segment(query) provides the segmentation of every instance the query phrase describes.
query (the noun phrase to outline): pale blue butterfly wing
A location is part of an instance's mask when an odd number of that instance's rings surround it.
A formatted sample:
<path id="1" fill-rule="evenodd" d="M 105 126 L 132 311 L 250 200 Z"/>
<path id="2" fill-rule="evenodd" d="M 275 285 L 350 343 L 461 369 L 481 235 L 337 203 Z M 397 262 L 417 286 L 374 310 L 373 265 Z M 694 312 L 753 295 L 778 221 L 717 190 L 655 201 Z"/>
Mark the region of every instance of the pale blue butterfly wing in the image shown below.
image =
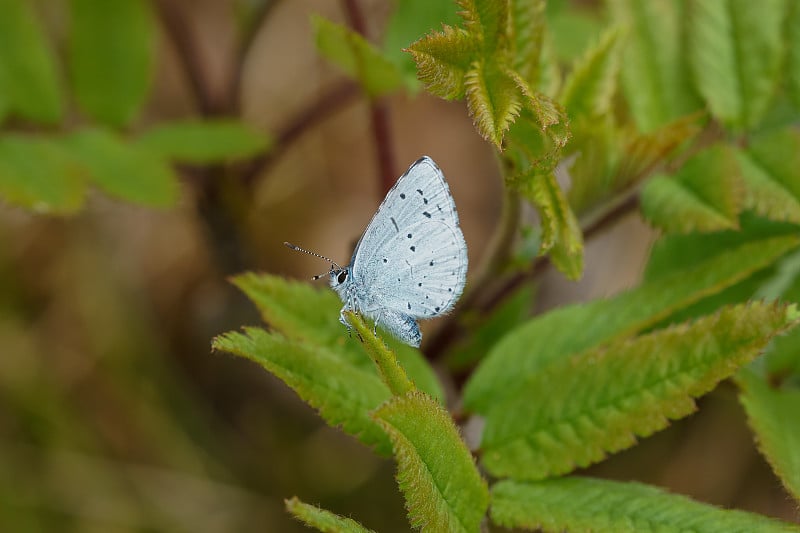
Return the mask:
<path id="1" fill-rule="evenodd" d="M 454 306 L 464 287 L 468 263 L 466 244 L 460 228 L 454 202 L 442 172 L 430 158 L 424 157 L 413 164 L 389 192 L 370 222 L 355 250 L 351 264 L 353 283 L 358 285 L 363 298 L 360 304 L 372 316 L 386 321 L 401 314 L 409 318 L 430 318 L 447 312 Z M 418 339 L 414 341 L 404 338 L 409 343 L 418 345 Z"/>

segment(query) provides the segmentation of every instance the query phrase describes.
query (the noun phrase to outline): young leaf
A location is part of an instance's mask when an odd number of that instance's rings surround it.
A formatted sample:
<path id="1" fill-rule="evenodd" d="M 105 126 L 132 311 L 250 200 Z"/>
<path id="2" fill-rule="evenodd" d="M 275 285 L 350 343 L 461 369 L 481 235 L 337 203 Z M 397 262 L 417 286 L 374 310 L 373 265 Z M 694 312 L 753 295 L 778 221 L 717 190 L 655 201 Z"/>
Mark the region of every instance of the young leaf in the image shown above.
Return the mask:
<path id="1" fill-rule="evenodd" d="M 168 207 L 175 204 L 179 196 L 180 189 L 178 179 L 169 164 L 160 157 L 143 148 L 122 139 L 107 130 L 81 130 L 65 140 L 64 144 L 88 171 L 88 176 L 91 181 L 107 194 L 138 204 L 155 207 Z"/>
<path id="2" fill-rule="evenodd" d="M 536 480 L 565 473 L 602 460 L 606 455 L 632 446 L 638 437 L 645 437 L 668 426 L 669 421 L 684 417 L 696 409 L 693 399 L 710 391 L 719 382 L 756 357 L 773 336 L 794 325 L 799 315 L 796 309 L 777 304 L 756 303 L 722 308 L 714 315 L 640 336 L 632 340 L 624 339 L 552 362 L 527 380 L 524 390 L 496 406 L 488 413 L 481 445 L 484 465 L 494 476 Z"/>
<path id="3" fill-rule="evenodd" d="M 667 232 L 716 231 L 737 227 L 739 214 L 744 198 L 744 191 L 738 165 L 733 151 L 723 145 L 718 145 L 700 152 L 690 159 L 673 177 L 658 176 L 648 181 L 641 194 L 641 206 L 644 216 L 655 226 Z"/>
<path id="4" fill-rule="evenodd" d="M 523 104 L 522 97 L 513 78 L 505 71 L 499 69 L 491 63 L 475 62 L 465 76 L 464 81 L 467 105 L 477 130 L 486 139 L 500 149 L 505 132 L 519 114 Z"/>
<path id="5" fill-rule="evenodd" d="M 402 86 L 403 80 L 401 73 L 397 66 L 384 56 L 382 52 L 357 33 L 344 26 L 336 24 L 322 17 L 314 15 L 312 19 L 316 45 L 322 55 L 360 83 L 365 92 L 372 98 L 376 98 L 394 91 Z"/>
<path id="6" fill-rule="evenodd" d="M 692 0 L 689 4 L 689 58 L 697 89 L 707 103 L 713 115 L 729 127 L 736 129 L 754 128 L 765 114 L 777 87 L 782 54 L 781 29 L 785 9 L 783 0 L 766 0 L 756 3 L 746 0 L 729 0 L 709 2 L 702 0 Z"/>
<path id="7" fill-rule="evenodd" d="M 296 518 L 308 526 L 316 529 L 324 533 L 374 533 L 373 531 L 362 526 L 353 520 L 335 514 L 331 512 L 309 504 L 305 503 L 294 497 L 285 502 L 288 511 Z"/>
<path id="8" fill-rule="evenodd" d="M 506 398 L 518 395 L 528 388 L 528 382 L 539 374 L 542 368 L 554 361 L 616 339 L 622 339 L 651 327 L 677 311 L 738 282 L 771 264 L 800 243 L 796 235 L 754 238 L 749 242 L 742 243 L 683 268 L 674 268 L 666 275 L 609 299 L 592 301 L 586 304 L 566 306 L 536 317 L 499 340 L 466 384 L 463 403 L 470 410 L 485 414 L 496 404 Z"/>
<path id="9" fill-rule="evenodd" d="M 337 321 L 342 303 L 333 291 L 316 289 L 309 284 L 289 281 L 277 276 L 247 273 L 233 278 L 233 283 L 243 291 L 257 306 L 265 322 L 273 329 L 281 333 L 289 339 L 307 341 L 313 345 L 324 347 L 348 363 L 377 376 L 374 365 L 365 354 L 357 339 L 348 339 L 346 329 Z M 438 378 L 419 351 L 387 335 L 382 336 L 417 387 L 438 399 L 444 397 Z"/>
<path id="10" fill-rule="evenodd" d="M 259 328 L 245 328 L 244 333 L 229 332 L 214 339 L 213 348 L 247 358 L 257 363 L 286 383 L 306 402 L 319 411 L 328 424 L 335 427 L 340 425 L 344 431 L 355 436 L 367 445 L 374 446 L 379 453 L 386 454 L 390 450 L 387 438 L 370 417 L 368 413 L 393 396 L 371 367 L 361 368 L 345 360 L 332 350 L 306 342 L 291 340 L 277 334 L 271 334 Z"/>
<path id="11" fill-rule="evenodd" d="M 761 378 L 749 370 L 742 370 L 736 379 L 742 389 L 740 400 L 747 414 L 748 422 L 755 434 L 760 450 L 786 488 L 796 500 L 800 501 L 800 424 L 797 419 L 797 414 L 800 410 L 800 390 L 773 388 Z"/>
<path id="12" fill-rule="evenodd" d="M 463 19 L 465 28 L 479 45 L 484 59 L 495 55 L 500 50 L 506 50 L 509 46 L 509 28 L 510 16 L 508 0 L 455 0 L 462 9 L 459 13 Z"/>
<path id="13" fill-rule="evenodd" d="M 494 523 L 506 527 L 557 533 L 568 531 L 572 533 L 637 533 L 644 532 L 677 533 L 692 531 L 698 533 L 731 533 L 736 532 L 787 533 L 800 531 L 798 526 L 743 511 L 722 509 L 695 501 L 683 496 L 669 493 L 656 487 L 633 482 L 624 482 L 582 477 L 567 477 L 536 482 L 502 481 L 493 486 L 491 517 Z"/>
<path id="14" fill-rule="evenodd" d="M 54 141 L 38 137 L 31 137 L 19 135 L 0 136 L 0 197 L 11 204 L 18 205 L 39 212 L 59 214 L 70 214 L 78 210 L 83 203 L 85 187 L 85 171 L 67 150 Z"/>
<path id="15" fill-rule="evenodd" d="M 72 84 L 76 99 L 82 110 L 92 118 L 111 126 L 120 127 L 126 126 L 136 117 L 146 98 L 150 86 L 154 57 L 154 45 L 155 29 L 148 2 L 141 0 L 70 0 L 72 26 L 70 31 L 69 64 Z"/>
<path id="16" fill-rule="evenodd" d="M 385 56 L 399 67 L 408 83 L 413 85 L 409 88 L 416 89 L 417 82 L 415 63 L 406 50 L 411 44 L 422 36 L 444 25 L 453 25 L 458 21 L 457 6 L 452 0 L 404 0 L 397 3 L 386 27 L 382 49 Z"/>
<path id="17" fill-rule="evenodd" d="M 748 188 L 747 203 L 760 214 L 776 220 L 785 220 L 800 223 L 800 174 L 797 170 L 800 166 L 800 134 L 794 128 L 785 128 L 759 137 L 744 151 L 739 153 L 739 160 L 742 166 L 742 173 Z"/>
<path id="18" fill-rule="evenodd" d="M 597 43 L 590 47 L 580 59 L 576 61 L 570 74 L 565 81 L 560 100 L 571 120 L 581 117 L 589 119 L 595 119 L 609 112 L 616 89 L 620 61 L 618 44 L 620 33 L 618 29 L 614 28 L 606 32 Z"/>
<path id="19" fill-rule="evenodd" d="M 567 201 L 552 172 L 542 174 L 536 173 L 529 179 L 529 186 L 522 192 L 539 211 L 542 228 L 542 242 L 541 247 L 542 253 L 549 252 L 554 265 L 571 279 L 579 279 L 583 272 L 583 242 L 581 230 L 575 217 Z"/>
<path id="20" fill-rule="evenodd" d="M 611 0 L 609 5 L 614 23 L 627 28 L 622 65 L 622 83 L 631 114 L 639 130 L 645 132 L 650 132 L 700 108 L 700 101 L 689 81 L 689 70 L 685 58 L 687 53 L 681 30 L 686 14 L 684 4 L 673 0 L 651 0 L 644 2 L 637 0 Z"/>
<path id="21" fill-rule="evenodd" d="M 0 0 L 0 81 L 0 99 L 5 102 L 0 107 L 23 118 L 36 122 L 55 123 L 61 120 L 63 112 L 60 90 L 54 59 L 30 2 L 23 0 Z M 0 120 L 5 113 L 0 108 Z"/>
<path id="22" fill-rule="evenodd" d="M 536 87 L 541 79 L 541 61 L 544 54 L 545 16 L 545 0 L 510 0 L 511 41 L 513 45 L 512 57 L 514 58 L 513 69 L 526 81 L 529 86 Z"/>
<path id="23" fill-rule="evenodd" d="M 390 437 L 398 464 L 398 482 L 406 500 L 406 505 L 412 526 L 425 532 L 436 533 L 456 532 L 463 533 L 478 532 L 489 502 L 488 490 L 485 481 L 479 474 L 473 459 L 451 418 L 439 403 L 423 393 L 414 391 L 402 396 L 395 397 L 374 412 L 373 416 Z"/>
<path id="24" fill-rule="evenodd" d="M 416 63 L 419 79 L 431 93 L 449 100 L 462 98 L 465 93 L 464 78 L 472 63 L 472 59 L 475 53 L 475 43 L 466 30 L 444 25 L 441 32 L 434 32 L 413 43 L 408 47 L 408 51 Z"/>
<path id="25" fill-rule="evenodd" d="M 216 163 L 254 156 L 268 149 L 271 141 L 268 137 L 241 121 L 230 119 L 224 120 L 190 120 L 179 122 L 163 123 L 143 133 L 137 140 L 137 144 L 150 150 L 161 157 L 184 163 L 205 164 Z"/>
<path id="26" fill-rule="evenodd" d="M 348 310 L 345 314 L 347 321 L 356 331 L 363 343 L 366 351 L 375 364 L 381 378 L 394 396 L 402 395 L 415 390 L 415 386 L 409 379 L 404 370 L 398 363 L 394 354 L 365 322 L 360 316 Z"/>

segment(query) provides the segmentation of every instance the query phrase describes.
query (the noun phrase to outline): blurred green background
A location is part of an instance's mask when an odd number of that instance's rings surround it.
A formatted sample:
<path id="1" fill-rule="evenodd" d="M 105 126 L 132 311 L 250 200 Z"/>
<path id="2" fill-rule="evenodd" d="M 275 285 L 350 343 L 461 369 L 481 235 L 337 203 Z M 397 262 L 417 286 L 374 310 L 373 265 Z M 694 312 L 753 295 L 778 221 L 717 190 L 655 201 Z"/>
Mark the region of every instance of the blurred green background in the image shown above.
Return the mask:
<path id="1" fill-rule="evenodd" d="M 253 308 L 225 279 L 243 270 L 262 270 L 302 279 L 325 270 L 326 264 L 284 249 L 286 239 L 344 262 L 383 195 L 368 101 L 316 52 L 309 17 L 313 12 L 343 23 L 348 19 L 345 3 L 302 0 L 114 0 L 0 0 L 0 33 L 29 32 L 31 28 L 9 27 L 16 20 L 34 20 L 45 47 L 14 48 L 23 65 L 48 63 L 45 93 L 13 95 L 14 77 L 43 71 L 10 68 L 8 48 L 0 51 L 0 95 L 13 103 L 3 110 L 3 135 L 58 136 L 100 123 L 130 140 L 160 124 L 200 117 L 239 117 L 263 143 L 240 157 L 204 163 L 191 156 L 174 168 L 178 192 L 173 206 L 161 207 L 117 199 L 90 187 L 74 215 L 38 214 L 0 203 L 0 531 L 303 531 L 283 510 L 283 499 L 295 495 L 384 532 L 407 530 L 402 499 L 393 480 L 394 463 L 377 457 L 348 436 L 328 427 L 285 386 L 252 363 L 209 351 L 214 334 L 261 322 Z M 700 402 L 700 412 L 590 470 L 595 474 L 654 483 L 705 501 L 795 520 L 795 508 L 754 446 L 732 386 L 725 384 Z M 422 154 L 432 155 L 447 175 L 460 212 L 472 265 L 478 261 L 500 213 L 501 182 L 491 148 L 476 134 L 462 104 L 402 93 L 385 99 L 395 176 Z M 572 284 L 550 270 L 542 276 L 535 302 L 539 310 L 609 294 L 636 284 L 654 234 L 636 215 L 587 243 L 587 271 L 582 282 Z M 550 22 L 563 29 L 559 50 L 573 58 L 602 27 L 595 2 L 559 2 Z M 393 6 L 391 1 L 360 0 L 367 39 L 379 41 Z M 3 16 L 22 5 L 30 17 L 17 19 Z M 118 93 L 128 104 L 127 111 L 115 103 Z"/>

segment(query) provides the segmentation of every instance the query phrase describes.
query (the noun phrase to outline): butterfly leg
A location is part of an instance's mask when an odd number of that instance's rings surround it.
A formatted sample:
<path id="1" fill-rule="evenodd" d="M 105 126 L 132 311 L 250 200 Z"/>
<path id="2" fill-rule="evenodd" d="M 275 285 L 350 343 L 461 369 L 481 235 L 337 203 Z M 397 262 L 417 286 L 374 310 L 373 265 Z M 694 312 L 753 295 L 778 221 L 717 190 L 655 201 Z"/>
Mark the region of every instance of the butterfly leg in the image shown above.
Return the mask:
<path id="1" fill-rule="evenodd" d="M 382 326 L 396 337 L 408 344 L 415 347 L 419 347 L 421 342 L 421 333 L 418 325 L 414 318 L 405 314 L 393 311 L 384 310 L 381 314 Z"/>

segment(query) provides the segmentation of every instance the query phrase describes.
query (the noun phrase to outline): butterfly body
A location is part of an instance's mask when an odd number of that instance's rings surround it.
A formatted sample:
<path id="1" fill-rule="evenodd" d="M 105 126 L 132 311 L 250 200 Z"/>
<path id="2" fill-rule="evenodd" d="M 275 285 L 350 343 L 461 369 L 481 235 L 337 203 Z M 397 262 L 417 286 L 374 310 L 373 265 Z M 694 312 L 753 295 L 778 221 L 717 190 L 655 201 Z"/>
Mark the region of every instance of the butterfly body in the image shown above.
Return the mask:
<path id="1" fill-rule="evenodd" d="M 430 157 L 422 157 L 411 166 L 388 193 L 367 227 L 355 250 L 350 264 L 345 267 L 331 268 L 330 283 L 344 303 L 339 321 L 349 327 L 343 313 L 353 311 L 367 316 L 401 340 L 413 346 L 420 346 L 421 334 L 416 320 L 442 315 L 452 309 L 464 289 L 468 261 L 466 244 L 460 228 L 454 202 L 442 172 Z"/>

